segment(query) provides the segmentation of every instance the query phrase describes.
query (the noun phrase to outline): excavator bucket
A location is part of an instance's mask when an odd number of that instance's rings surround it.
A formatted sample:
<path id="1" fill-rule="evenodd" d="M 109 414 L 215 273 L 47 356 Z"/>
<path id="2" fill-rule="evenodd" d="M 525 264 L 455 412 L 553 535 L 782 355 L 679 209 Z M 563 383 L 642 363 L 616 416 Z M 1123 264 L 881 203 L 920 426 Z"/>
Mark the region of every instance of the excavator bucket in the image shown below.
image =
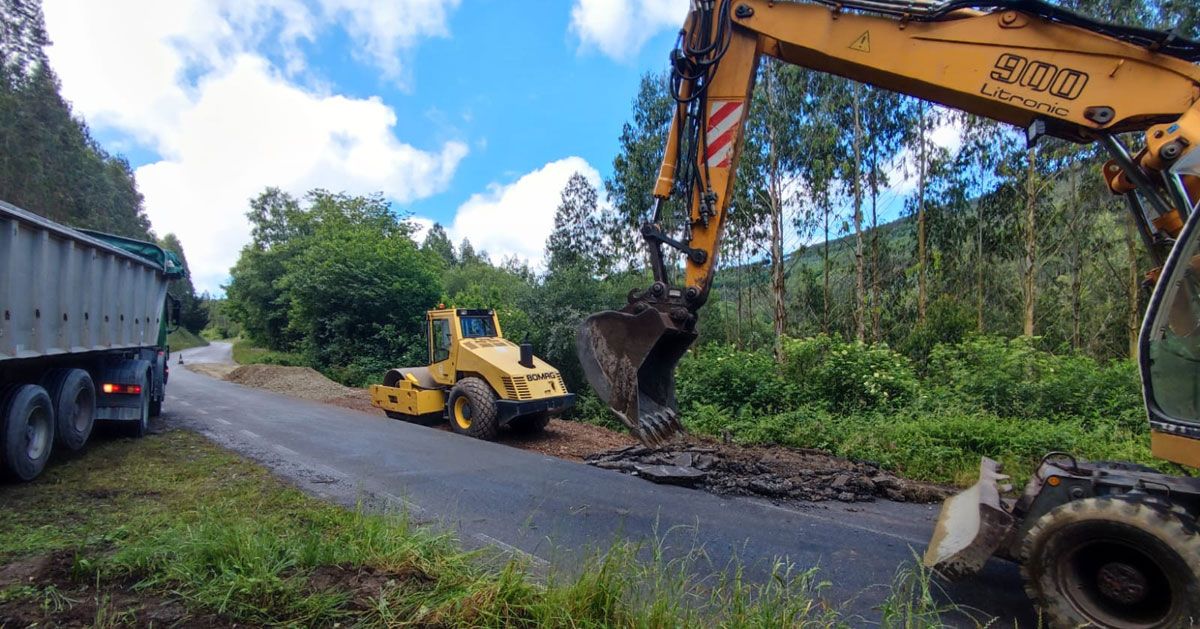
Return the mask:
<path id="1" fill-rule="evenodd" d="M 599 396 L 643 444 L 653 447 L 662 444 L 682 428 L 678 419 L 675 394 L 674 371 L 676 364 L 696 338 L 696 332 L 682 330 L 666 315 L 650 307 L 637 315 L 616 311 L 604 311 L 588 317 L 580 327 L 577 338 L 577 350 L 586 378 Z"/>
<path id="2" fill-rule="evenodd" d="M 1000 464 L 988 458 L 982 458 L 979 481 L 971 487 L 945 500 L 931 540 L 924 556 L 924 565 L 947 577 L 956 578 L 971 575 L 979 571 L 1006 539 L 1014 526 L 1014 517 L 1005 509 L 1000 500 L 1000 493 L 1012 488 L 999 483 L 1009 478 L 1002 474 Z"/>

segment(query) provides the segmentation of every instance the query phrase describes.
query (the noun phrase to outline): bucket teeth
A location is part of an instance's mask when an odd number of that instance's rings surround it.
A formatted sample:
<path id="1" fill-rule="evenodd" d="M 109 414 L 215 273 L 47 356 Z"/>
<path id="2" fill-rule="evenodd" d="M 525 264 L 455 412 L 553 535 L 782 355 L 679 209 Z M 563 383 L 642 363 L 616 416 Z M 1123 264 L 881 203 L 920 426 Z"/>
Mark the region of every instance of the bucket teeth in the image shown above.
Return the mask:
<path id="1" fill-rule="evenodd" d="M 641 440 L 648 445 L 658 446 L 668 442 L 673 435 L 683 429 L 674 410 L 665 408 L 659 411 L 645 415 L 640 418 L 640 424 L 638 432 Z"/>
<path id="2" fill-rule="evenodd" d="M 667 441 L 682 428 L 675 410 L 674 368 L 696 337 L 695 331 L 682 329 L 668 316 L 651 308 L 636 314 L 614 311 L 600 312 L 589 317 L 582 323 L 577 336 L 577 350 L 584 373 L 596 394 L 609 405 L 616 415 L 644 445 L 655 447 Z"/>

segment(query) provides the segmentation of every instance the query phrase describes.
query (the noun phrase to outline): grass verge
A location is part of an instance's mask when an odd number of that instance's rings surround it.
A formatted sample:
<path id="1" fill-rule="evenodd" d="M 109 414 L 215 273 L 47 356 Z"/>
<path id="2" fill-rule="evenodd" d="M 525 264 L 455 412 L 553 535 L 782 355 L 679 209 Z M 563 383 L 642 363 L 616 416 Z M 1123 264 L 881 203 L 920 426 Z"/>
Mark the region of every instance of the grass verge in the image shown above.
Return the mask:
<path id="1" fill-rule="evenodd" d="M 266 364 L 288 366 L 310 366 L 302 355 L 292 353 L 273 351 L 253 346 L 250 342 L 242 339 L 234 339 L 232 346 L 232 356 L 234 361 L 240 365 L 259 364 Z"/>
<path id="2" fill-rule="evenodd" d="M 37 482 L 0 488 L 0 625 L 257 625 L 469 626 L 654 627 L 854 626 L 857 622 L 821 602 L 818 573 L 778 563 L 774 577 L 760 584 L 747 583 L 735 565 L 702 579 L 695 577 L 698 556 L 669 560 L 654 548 L 650 562 L 636 547 L 616 546 L 586 561 L 571 573 L 534 578 L 521 563 L 484 561 L 482 552 L 462 552 L 452 537 L 417 527 L 400 514 L 370 514 L 327 505 L 275 480 L 265 470 L 189 432 L 171 431 L 141 440 L 99 440 L 81 457 L 54 465 Z M 907 600 L 928 592 L 928 585 L 896 587 L 884 607 L 890 612 L 885 626 L 940 626 L 940 615 L 923 600 Z"/>
<path id="3" fill-rule="evenodd" d="M 178 351 L 208 345 L 209 341 L 191 332 L 181 327 L 171 332 L 167 335 L 167 342 L 172 351 Z"/>

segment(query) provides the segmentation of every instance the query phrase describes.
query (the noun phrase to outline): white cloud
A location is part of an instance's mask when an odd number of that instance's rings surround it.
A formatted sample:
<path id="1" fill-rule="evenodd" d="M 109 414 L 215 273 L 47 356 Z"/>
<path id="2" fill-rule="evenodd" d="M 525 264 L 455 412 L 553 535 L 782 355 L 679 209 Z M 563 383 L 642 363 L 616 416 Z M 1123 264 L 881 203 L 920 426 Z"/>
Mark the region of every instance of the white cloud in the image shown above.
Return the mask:
<path id="1" fill-rule="evenodd" d="M 678 29 L 683 23 L 688 11 L 688 0 L 576 0 L 571 12 L 571 31 L 578 36 L 583 46 L 597 48 L 606 55 L 619 61 L 630 60 L 651 37 L 665 29 Z"/>
<path id="2" fill-rule="evenodd" d="M 46 0 L 45 13 L 53 45 L 48 52 L 62 82 L 64 95 L 91 124 L 113 128 L 159 154 L 160 160 L 136 169 L 147 212 L 157 233 L 175 232 L 186 248 L 197 288 L 215 290 L 224 280 L 249 232 L 244 215 L 248 199 L 270 184 L 298 194 L 316 186 L 354 193 L 383 192 L 389 199 L 402 203 L 429 196 L 446 188 L 468 149 L 465 143 L 452 142 L 424 151 L 402 141 L 398 112 L 377 98 L 351 98 L 301 85 L 293 75 L 306 66 L 297 42 L 313 39 L 323 20 L 338 19 L 352 36 L 366 38 L 369 48 L 397 53 L 414 45 L 420 36 L 445 34 L 445 15 L 459 0 L 405 0 L 389 5 L 390 13 L 344 0 L 323 0 L 319 8 L 298 0 L 120 0 L 106 3 Z M 369 32 L 368 24 L 384 14 L 405 23 L 403 28 L 381 27 Z M 279 69 L 267 60 L 267 53 L 279 53 L 285 67 Z M 387 71 L 399 71 L 402 55 L 394 54 Z M 423 12 L 406 21 L 403 10 Z"/>
<path id="3" fill-rule="evenodd" d="M 547 164 L 507 185 L 492 184 L 486 192 L 473 195 L 458 208 L 455 218 L 447 232 L 456 245 L 467 237 L 476 251 L 486 250 L 493 262 L 500 262 L 504 257 L 515 256 L 528 261 L 535 267 L 541 265 L 546 241 L 553 229 L 555 211 L 561 201 L 561 194 L 572 174 L 577 172 L 585 176 L 593 186 L 600 187 L 601 179 L 599 172 L 581 157 L 571 156 Z"/>
<path id="4" fill-rule="evenodd" d="M 460 0 L 319 0 L 326 13 L 342 21 L 351 37 L 365 42 L 363 51 L 368 60 L 384 71 L 389 78 L 396 79 L 401 78 L 401 51 L 413 46 L 419 38 L 429 36 L 443 36 L 447 34 L 446 23 L 448 13 L 458 6 Z"/>

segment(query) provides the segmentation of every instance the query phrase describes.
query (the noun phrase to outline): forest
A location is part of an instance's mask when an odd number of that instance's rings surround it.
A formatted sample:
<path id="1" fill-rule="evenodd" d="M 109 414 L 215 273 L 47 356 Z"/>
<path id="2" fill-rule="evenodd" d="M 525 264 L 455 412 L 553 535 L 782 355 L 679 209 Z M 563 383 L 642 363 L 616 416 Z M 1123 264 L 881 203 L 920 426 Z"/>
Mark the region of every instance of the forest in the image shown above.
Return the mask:
<path id="1" fill-rule="evenodd" d="M 59 82 L 44 51 L 49 42 L 39 1 L 12 1 L 0 3 L 0 147 L 0 200 L 70 226 L 155 242 L 186 260 L 179 238 L 171 233 L 158 239 L 144 210 L 142 198 L 129 162 L 123 157 L 109 153 L 92 136 L 85 122 L 74 114 L 62 96 Z M 208 324 L 208 311 L 188 277 L 172 285 L 171 293 L 182 302 L 181 325 L 196 334 Z"/>

